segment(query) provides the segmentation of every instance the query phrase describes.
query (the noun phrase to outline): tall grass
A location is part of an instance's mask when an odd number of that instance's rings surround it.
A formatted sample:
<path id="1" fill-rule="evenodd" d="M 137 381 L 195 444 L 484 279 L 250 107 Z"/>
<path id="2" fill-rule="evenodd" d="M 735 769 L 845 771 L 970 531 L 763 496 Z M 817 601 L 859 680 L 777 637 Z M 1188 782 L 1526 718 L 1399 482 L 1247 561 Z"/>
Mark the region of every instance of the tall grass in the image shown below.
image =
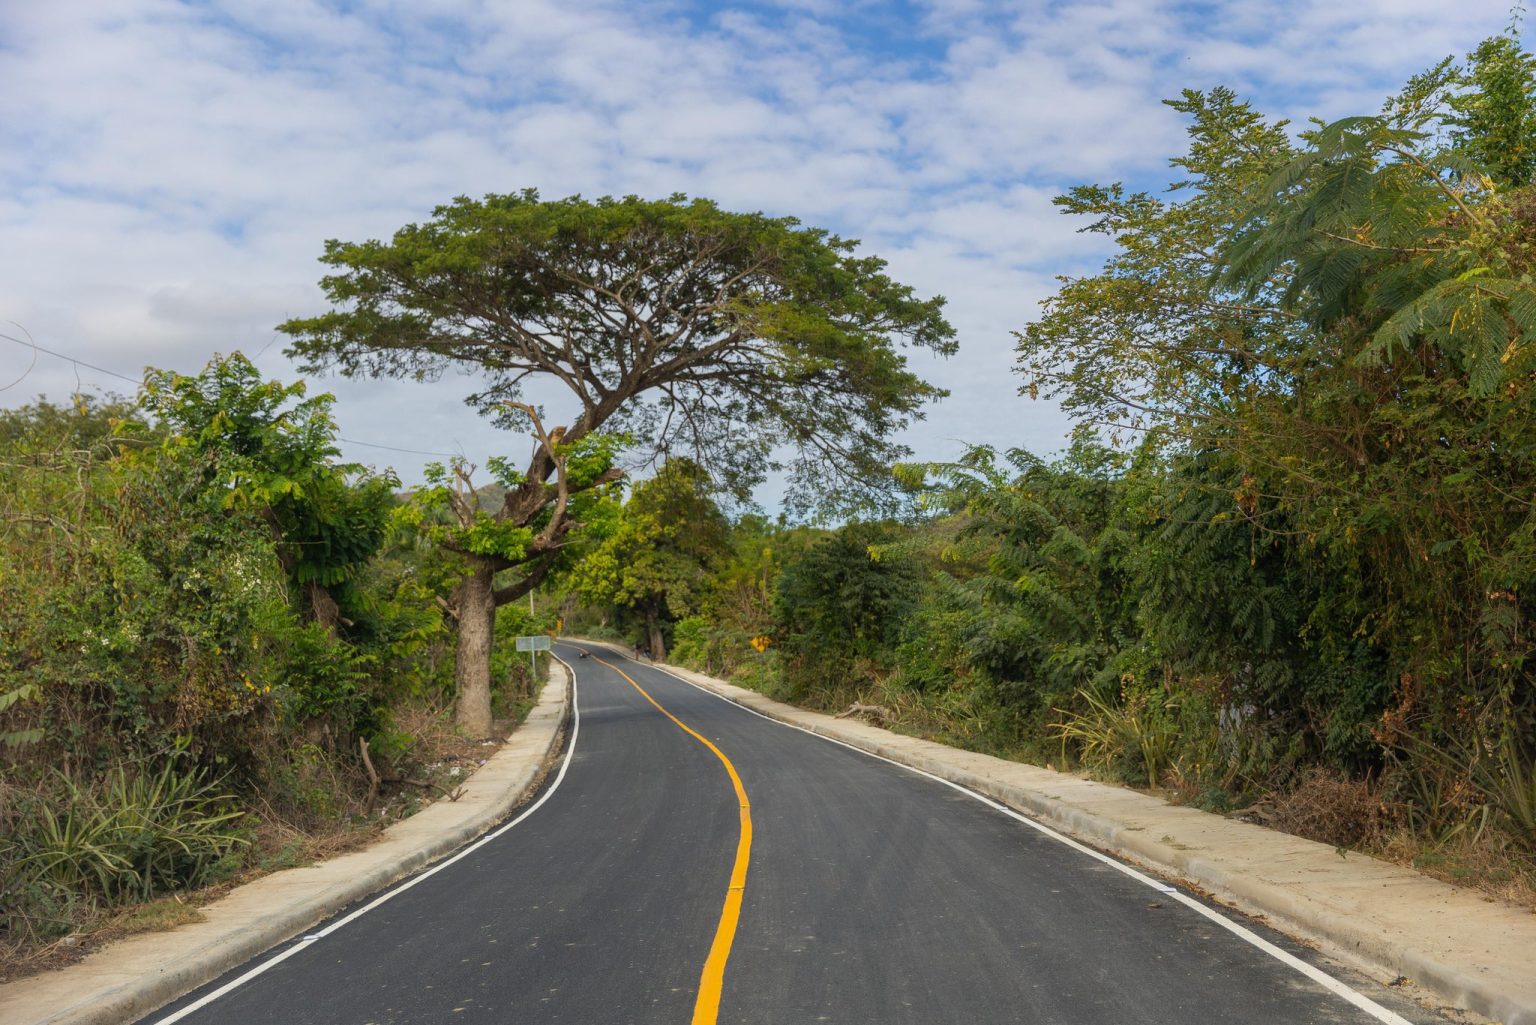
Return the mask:
<path id="1" fill-rule="evenodd" d="M 183 765 L 181 757 L 174 753 L 157 761 L 115 766 L 99 778 L 88 781 L 57 771 L 17 798 L 7 833 L 0 837 L 0 882 L 5 892 L 0 921 L 13 939 L 36 939 L 70 932 L 99 910 L 203 884 L 219 864 L 249 842 L 237 828 L 241 815 L 220 780 L 197 768 Z"/>
<path id="2" fill-rule="evenodd" d="M 1064 756 L 1073 747 L 1080 761 L 1106 774 L 1111 774 L 1117 769 L 1131 781 L 1155 787 L 1174 762 L 1180 739 L 1178 727 L 1173 715 L 1177 710 L 1176 705 L 1140 692 L 1128 692 L 1120 703 L 1107 702 L 1086 688 L 1077 693 L 1087 710 L 1079 712 L 1057 708 L 1063 720 L 1049 727 L 1050 732 L 1061 742 Z"/>

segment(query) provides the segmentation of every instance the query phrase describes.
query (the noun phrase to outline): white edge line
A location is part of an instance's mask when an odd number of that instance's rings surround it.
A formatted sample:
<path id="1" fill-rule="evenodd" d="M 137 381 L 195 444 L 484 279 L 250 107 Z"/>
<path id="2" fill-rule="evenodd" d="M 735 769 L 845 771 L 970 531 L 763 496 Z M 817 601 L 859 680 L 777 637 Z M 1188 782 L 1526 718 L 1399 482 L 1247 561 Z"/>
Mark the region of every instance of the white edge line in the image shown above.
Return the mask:
<path id="1" fill-rule="evenodd" d="M 515 818 L 377 897 L 365 905 L 319 931 L 305 934 L 288 948 L 191 1004 L 165 1017 L 154 1020 L 154 1025 L 172 1025 L 264 973 L 278 964 L 453 864 L 503 835 L 534 813 L 555 793 L 566 774 L 574 752 L 579 731 L 580 718 L 575 669 L 565 659 L 559 659 L 571 676 L 570 699 L 573 719 L 571 733 L 560 768 L 554 780 L 537 800 Z"/>
<path id="2" fill-rule="evenodd" d="M 1285 951 L 1244 926 L 1234 922 L 1184 893 L 1170 888 L 1167 884 L 997 801 L 950 780 L 797 724 L 774 718 L 652 663 L 641 663 L 737 708 L 776 724 L 799 731 L 940 783 L 1016 820 L 1061 843 L 1091 857 L 1152 888 L 1168 895 L 1260 950 L 1266 953 L 1387 1025 L 1415 1025 L 1407 1019 L 1378 1003 L 1319 968 Z M 636 660 L 620 653 L 621 658 Z"/>

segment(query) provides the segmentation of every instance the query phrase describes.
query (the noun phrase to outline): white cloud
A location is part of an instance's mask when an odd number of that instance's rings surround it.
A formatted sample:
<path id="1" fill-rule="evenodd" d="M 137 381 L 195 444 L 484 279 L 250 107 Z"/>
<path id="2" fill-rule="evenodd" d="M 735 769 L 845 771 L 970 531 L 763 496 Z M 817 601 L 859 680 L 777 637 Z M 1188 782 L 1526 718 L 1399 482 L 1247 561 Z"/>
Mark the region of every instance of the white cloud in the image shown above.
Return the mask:
<path id="1" fill-rule="evenodd" d="M 326 238 L 382 237 L 455 195 L 538 187 L 546 194 L 707 194 L 729 207 L 792 215 L 862 240 L 923 294 L 947 294 L 962 354 L 923 368 L 956 394 L 908 439 L 925 456 L 953 455 L 960 438 L 1046 450 L 1060 446 L 1065 424 L 1057 410 L 1016 397 L 1009 331 L 1033 316 L 1057 273 L 1088 269 L 1104 251 L 1052 208 L 1050 196 L 1075 181 L 1124 179 L 1156 186 L 1183 130 L 1162 97 L 1229 82 L 1278 116 L 1370 111 L 1407 76 L 1499 29 L 1507 19 L 1505 0 L 1479 0 L 1449 8 L 1435 0 L 1169 2 L 1165 0 L 997 3 L 927 0 L 907 24 L 887 5 L 785 0 L 774 9 L 710 10 L 687 2 L 558 4 L 550 0 L 368 0 L 343 7 L 315 0 L 97 0 L 91 3 L 0 6 L 0 118 L 9 131 L 0 159 L 0 321 L 21 321 L 42 344 L 135 377 L 145 363 L 194 370 L 215 352 L 260 352 L 264 370 L 291 379 L 273 324 L 321 308 L 316 259 Z M 330 381 L 344 435 L 397 447 L 485 455 L 524 442 L 500 436 L 460 404 L 464 380 L 435 383 Z M 76 368 L 45 357 L 24 384 L 0 393 L 3 404 L 73 389 Z M 29 352 L 0 341 L 0 386 L 26 370 Z M 401 454 L 397 464 L 410 477 L 422 460 Z M 82 381 L 128 387 L 83 369 Z"/>

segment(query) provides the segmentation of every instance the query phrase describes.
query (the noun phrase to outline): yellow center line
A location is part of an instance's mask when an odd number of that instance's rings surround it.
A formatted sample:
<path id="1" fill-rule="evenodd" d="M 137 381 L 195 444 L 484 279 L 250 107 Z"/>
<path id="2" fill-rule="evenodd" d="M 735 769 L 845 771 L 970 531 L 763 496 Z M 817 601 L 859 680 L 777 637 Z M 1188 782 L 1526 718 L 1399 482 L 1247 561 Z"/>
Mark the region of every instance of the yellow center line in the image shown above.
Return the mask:
<path id="1" fill-rule="evenodd" d="M 717 746 L 679 719 L 658 702 L 630 676 L 617 666 L 594 655 L 595 660 L 612 669 L 627 681 L 650 703 L 675 724 L 710 750 L 725 767 L 739 802 L 740 830 L 735 858 L 721 916 L 702 972 L 691 1025 L 716 1025 L 722 993 L 724 974 L 739 919 L 750 855 L 752 828 L 749 801 L 743 784 L 733 764 Z"/>

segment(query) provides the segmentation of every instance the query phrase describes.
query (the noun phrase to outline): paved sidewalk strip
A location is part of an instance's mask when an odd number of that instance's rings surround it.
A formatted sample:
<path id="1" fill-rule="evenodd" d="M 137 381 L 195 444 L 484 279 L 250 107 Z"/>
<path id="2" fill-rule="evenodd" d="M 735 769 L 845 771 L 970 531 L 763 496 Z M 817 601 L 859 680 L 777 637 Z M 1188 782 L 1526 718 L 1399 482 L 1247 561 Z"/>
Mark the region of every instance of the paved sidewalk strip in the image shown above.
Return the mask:
<path id="1" fill-rule="evenodd" d="M 275 872 L 243 886 L 201 909 L 206 920 L 161 933 L 140 934 L 110 945 L 74 965 L 0 986 L 0 1025 L 120 1025 L 137 1020 L 327 918 L 339 910 L 412 874 L 493 828 L 522 802 L 556 743 L 569 705 L 571 689 L 568 671 L 556 661 L 538 702 L 502 747 L 463 783 L 464 794 L 456 801 L 438 800 L 418 813 L 387 828 L 379 840 L 365 848 L 316 865 Z"/>
<path id="2" fill-rule="evenodd" d="M 1191 808 L 1171 805 L 1156 797 L 1035 766 L 966 751 L 774 701 L 758 693 L 690 670 L 655 662 L 661 668 L 756 712 L 959 784 L 1042 821 L 1085 842 L 1170 877 L 1180 878 L 1275 927 L 1355 963 L 1386 982 L 1402 975 L 1446 1003 L 1510 1025 L 1536 1025 L 1536 913 L 1434 880 L 1415 871 L 1353 852 L 1342 857 L 1334 847 Z"/>

